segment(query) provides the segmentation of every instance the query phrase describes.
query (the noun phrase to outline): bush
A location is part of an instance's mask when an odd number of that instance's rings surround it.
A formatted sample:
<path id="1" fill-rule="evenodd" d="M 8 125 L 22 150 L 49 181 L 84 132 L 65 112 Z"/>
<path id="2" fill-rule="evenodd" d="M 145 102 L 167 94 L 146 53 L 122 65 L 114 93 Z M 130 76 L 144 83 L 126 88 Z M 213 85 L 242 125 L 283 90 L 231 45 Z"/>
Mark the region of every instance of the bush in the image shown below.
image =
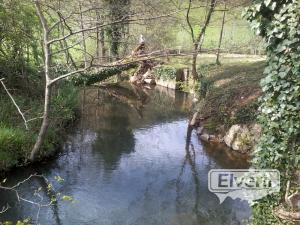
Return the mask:
<path id="1" fill-rule="evenodd" d="M 161 66 L 154 68 L 154 73 L 156 78 L 161 79 L 165 81 L 166 80 L 176 80 L 177 69 L 171 66 Z"/>

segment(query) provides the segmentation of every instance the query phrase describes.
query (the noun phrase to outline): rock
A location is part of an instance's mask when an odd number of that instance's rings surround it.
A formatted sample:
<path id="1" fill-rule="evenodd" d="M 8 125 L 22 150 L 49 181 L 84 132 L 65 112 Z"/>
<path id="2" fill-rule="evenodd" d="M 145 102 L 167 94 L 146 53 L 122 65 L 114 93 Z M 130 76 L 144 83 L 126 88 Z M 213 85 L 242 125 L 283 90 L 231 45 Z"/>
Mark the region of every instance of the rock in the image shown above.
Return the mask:
<path id="1" fill-rule="evenodd" d="M 200 135 L 203 133 L 204 127 L 201 126 L 197 128 L 196 132 L 199 136 Z"/>
<path id="2" fill-rule="evenodd" d="M 214 135 L 209 135 L 209 139 L 212 140 L 216 140 L 216 136 Z"/>
<path id="3" fill-rule="evenodd" d="M 203 133 L 205 134 L 200 135 L 200 139 L 207 142 L 208 140 L 209 142 L 210 136 L 210 135 L 206 133 Z"/>
<path id="4" fill-rule="evenodd" d="M 231 147 L 232 149 L 240 152 L 245 153 L 252 149 L 257 143 L 261 135 L 261 126 L 258 124 L 253 124 L 248 126 L 246 125 L 242 125 L 236 124 L 231 127 L 224 137 L 224 142 L 225 142 L 227 146 Z"/>
<path id="5" fill-rule="evenodd" d="M 224 141 L 229 148 L 230 146 L 233 150 L 238 151 L 244 153 L 248 152 L 253 146 L 253 140 L 252 135 L 250 131 L 246 125 L 233 125 L 226 134 L 224 138 Z"/>
<path id="6" fill-rule="evenodd" d="M 196 114 L 195 112 L 190 122 L 190 126 L 195 126 L 197 121 L 198 115 L 200 113 L 196 112 Z"/>
<path id="7" fill-rule="evenodd" d="M 150 85 L 155 84 L 156 84 L 155 80 L 151 78 L 146 78 L 148 79 L 144 79 L 144 82 L 147 84 L 152 84 Z"/>
<path id="8" fill-rule="evenodd" d="M 231 147 L 233 142 L 234 142 L 235 139 L 237 134 L 241 128 L 241 126 L 239 125 L 233 125 L 229 130 L 224 137 L 224 142 L 225 142 L 227 146 Z"/>

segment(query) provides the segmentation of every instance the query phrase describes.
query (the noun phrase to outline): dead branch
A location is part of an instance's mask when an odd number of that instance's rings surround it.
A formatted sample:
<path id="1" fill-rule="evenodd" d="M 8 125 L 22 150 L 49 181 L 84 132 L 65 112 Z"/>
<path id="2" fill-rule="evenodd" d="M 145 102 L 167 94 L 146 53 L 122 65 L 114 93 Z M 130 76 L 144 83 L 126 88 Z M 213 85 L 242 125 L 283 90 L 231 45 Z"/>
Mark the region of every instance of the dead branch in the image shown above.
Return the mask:
<path id="1" fill-rule="evenodd" d="M 9 210 L 10 206 L 8 205 L 6 206 L 4 206 L 0 212 L 0 214 L 2 214 Z"/>
<path id="2" fill-rule="evenodd" d="M 118 20 L 108 23 L 102 24 L 98 24 L 94 26 L 87 28 L 82 29 L 75 31 L 73 31 L 66 35 L 61 37 L 50 40 L 46 43 L 49 45 L 53 43 L 68 39 L 69 38 L 74 35 L 79 34 L 80 34 L 83 32 L 96 30 L 96 29 L 105 27 L 121 23 L 125 22 L 129 23 L 131 22 L 142 21 L 153 20 L 162 18 L 166 17 L 170 17 L 170 16 L 178 13 L 184 10 L 177 10 L 179 11 L 175 11 L 168 14 L 161 15 L 145 18 L 137 18 L 129 19 L 129 16 L 126 16 Z"/>
<path id="3" fill-rule="evenodd" d="M 3 81 L 5 79 L 3 78 L 1 79 L 0 80 L 0 81 L 3 87 L 13 103 L 17 109 L 22 118 L 23 119 L 26 130 L 30 130 L 29 129 L 26 118 L 25 117 L 20 108 L 9 91 Z"/>

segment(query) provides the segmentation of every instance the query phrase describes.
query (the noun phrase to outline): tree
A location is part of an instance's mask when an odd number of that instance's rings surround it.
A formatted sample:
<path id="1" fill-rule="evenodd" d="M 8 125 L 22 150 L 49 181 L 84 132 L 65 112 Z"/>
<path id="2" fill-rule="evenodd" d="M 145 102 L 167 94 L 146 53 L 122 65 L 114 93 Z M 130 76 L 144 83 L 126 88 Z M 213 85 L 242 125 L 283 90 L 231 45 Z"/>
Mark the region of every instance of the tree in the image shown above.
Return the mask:
<path id="1" fill-rule="evenodd" d="M 222 20 L 220 35 L 218 46 L 217 53 L 216 64 L 219 65 L 221 64 L 220 59 L 219 60 L 220 56 L 220 53 L 221 47 L 223 36 L 225 22 L 226 12 L 226 3 L 224 0 L 224 10 Z"/>
<path id="2" fill-rule="evenodd" d="M 261 36 L 265 39 L 267 46 L 267 66 L 264 73 L 267 77 L 261 81 L 262 89 L 264 94 L 261 100 L 260 113 L 260 121 L 263 126 L 263 133 L 254 155 L 253 166 L 259 168 L 278 169 L 281 173 L 281 191 L 278 195 L 273 194 L 259 201 L 254 207 L 254 224 L 273 224 L 282 223 L 280 219 L 296 221 L 300 219 L 300 212 L 295 210 L 293 202 L 297 196 L 296 191 L 299 187 L 299 179 L 295 179 L 295 174 L 300 171 L 299 165 L 300 153 L 300 116 L 299 112 L 300 92 L 300 36 L 299 32 L 300 28 L 300 4 L 298 0 L 261 0 L 254 1 L 252 6 L 247 9 L 245 16 L 250 23 L 256 34 Z"/>
<path id="3" fill-rule="evenodd" d="M 42 122 L 37 138 L 36 142 L 31 152 L 30 159 L 31 161 L 35 161 L 43 143 L 49 127 L 50 120 L 51 98 L 51 93 L 58 82 L 71 76 L 77 74 L 81 74 L 94 67 L 114 67 L 122 65 L 128 65 L 135 62 L 148 60 L 149 57 L 158 57 L 158 55 L 153 54 L 131 57 L 109 64 L 104 64 L 100 65 L 94 63 L 94 57 L 90 54 L 86 48 L 81 49 L 83 52 L 84 62 L 86 62 L 85 58 L 85 54 L 89 55 L 91 59 L 89 63 L 85 63 L 84 68 L 82 68 L 57 76 L 50 70 L 53 66 L 53 59 L 55 55 L 65 51 L 81 43 L 85 40 L 86 37 L 82 38 L 82 34 L 85 33 L 90 32 L 120 24 L 138 21 L 157 19 L 157 18 L 166 17 L 170 15 L 162 15 L 145 18 L 141 18 L 140 16 L 135 17 L 135 14 L 119 17 L 113 21 L 109 20 L 101 23 L 97 20 L 89 19 L 85 21 L 83 13 L 89 13 L 96 10 L 93 5 L 89 5 L 84 9 L 80 7 L 78 11 L 72 11 L 66 16 L 62 13 L 63 9 L 57 10 L 56 5 L 48 5 L 41 0 L 35 0 L 34 2 L 38 17 L 42 26 L 43 40 L 42 45 L 44 56 L 44 75 L 45 79 L 44 102 L 44 106 Z M 58 25 L 63 25 L 68 32 L 69 33 L 63 35 L 60 33 L 53 32 Z M 53 52 L 53 49 L 59 48 L 59 43 L 62 42 L 66 43 L 71 40 L 75 43 L 64 48 Z M 79 29 L 77 25 L 72 25 L 78 14 L 79 14 L 80 18 Z M 48 20 L 47 15 L 51 14 L 59 16 L 55 20 L 52 16 Z M 85 22 L 85 28 L 81 25 Z M 67 7 L 66 11 L 70 11 Z M 71 18 L 74 21 L 70 22 Z"/>
<path id="4" fill-rule="evenodd" d="M 201 28 L 199 33 L 196 36 L 194 28 L 191 23 L 190 18 L 190 14 L 192 6 L 192 0 L 189 0 L 189 3 L 188 8 L 186 14 L 186 19 L 189 29 L 190 27 L 190 32 L 194 48 L 194 51 L 192 55 L 192 76 L 194 81 L 198 80 L 197 67 L 197 58 L 200 51 L 203 43 L 206 30 L 209 24 L 216 5 L 216 0 L 210 0 L 207 9 L 206 15 L 204 21 L 204 23 Z"/>

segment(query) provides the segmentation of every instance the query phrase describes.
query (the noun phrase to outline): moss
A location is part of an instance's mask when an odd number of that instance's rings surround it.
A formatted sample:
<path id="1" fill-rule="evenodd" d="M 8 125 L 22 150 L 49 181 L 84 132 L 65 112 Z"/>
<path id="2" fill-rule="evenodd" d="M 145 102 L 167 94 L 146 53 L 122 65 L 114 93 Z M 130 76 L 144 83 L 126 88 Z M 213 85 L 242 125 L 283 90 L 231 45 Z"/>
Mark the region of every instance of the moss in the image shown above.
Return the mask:
<path id="1" fill-rule="evenodd" d="M 99 82 L 103 81 L 115 75 L 120 74 L 124 71 L 126 71 L 137 67 L 137 64 L 131 63 L 133 64 L 127 64 L 129 65 L 110 67 L 104 68 L 97 72 L 94 71 L 78 75 L 71 78 L 72 83 L 77 86 L 87 86 L 92 85 Z"/>

